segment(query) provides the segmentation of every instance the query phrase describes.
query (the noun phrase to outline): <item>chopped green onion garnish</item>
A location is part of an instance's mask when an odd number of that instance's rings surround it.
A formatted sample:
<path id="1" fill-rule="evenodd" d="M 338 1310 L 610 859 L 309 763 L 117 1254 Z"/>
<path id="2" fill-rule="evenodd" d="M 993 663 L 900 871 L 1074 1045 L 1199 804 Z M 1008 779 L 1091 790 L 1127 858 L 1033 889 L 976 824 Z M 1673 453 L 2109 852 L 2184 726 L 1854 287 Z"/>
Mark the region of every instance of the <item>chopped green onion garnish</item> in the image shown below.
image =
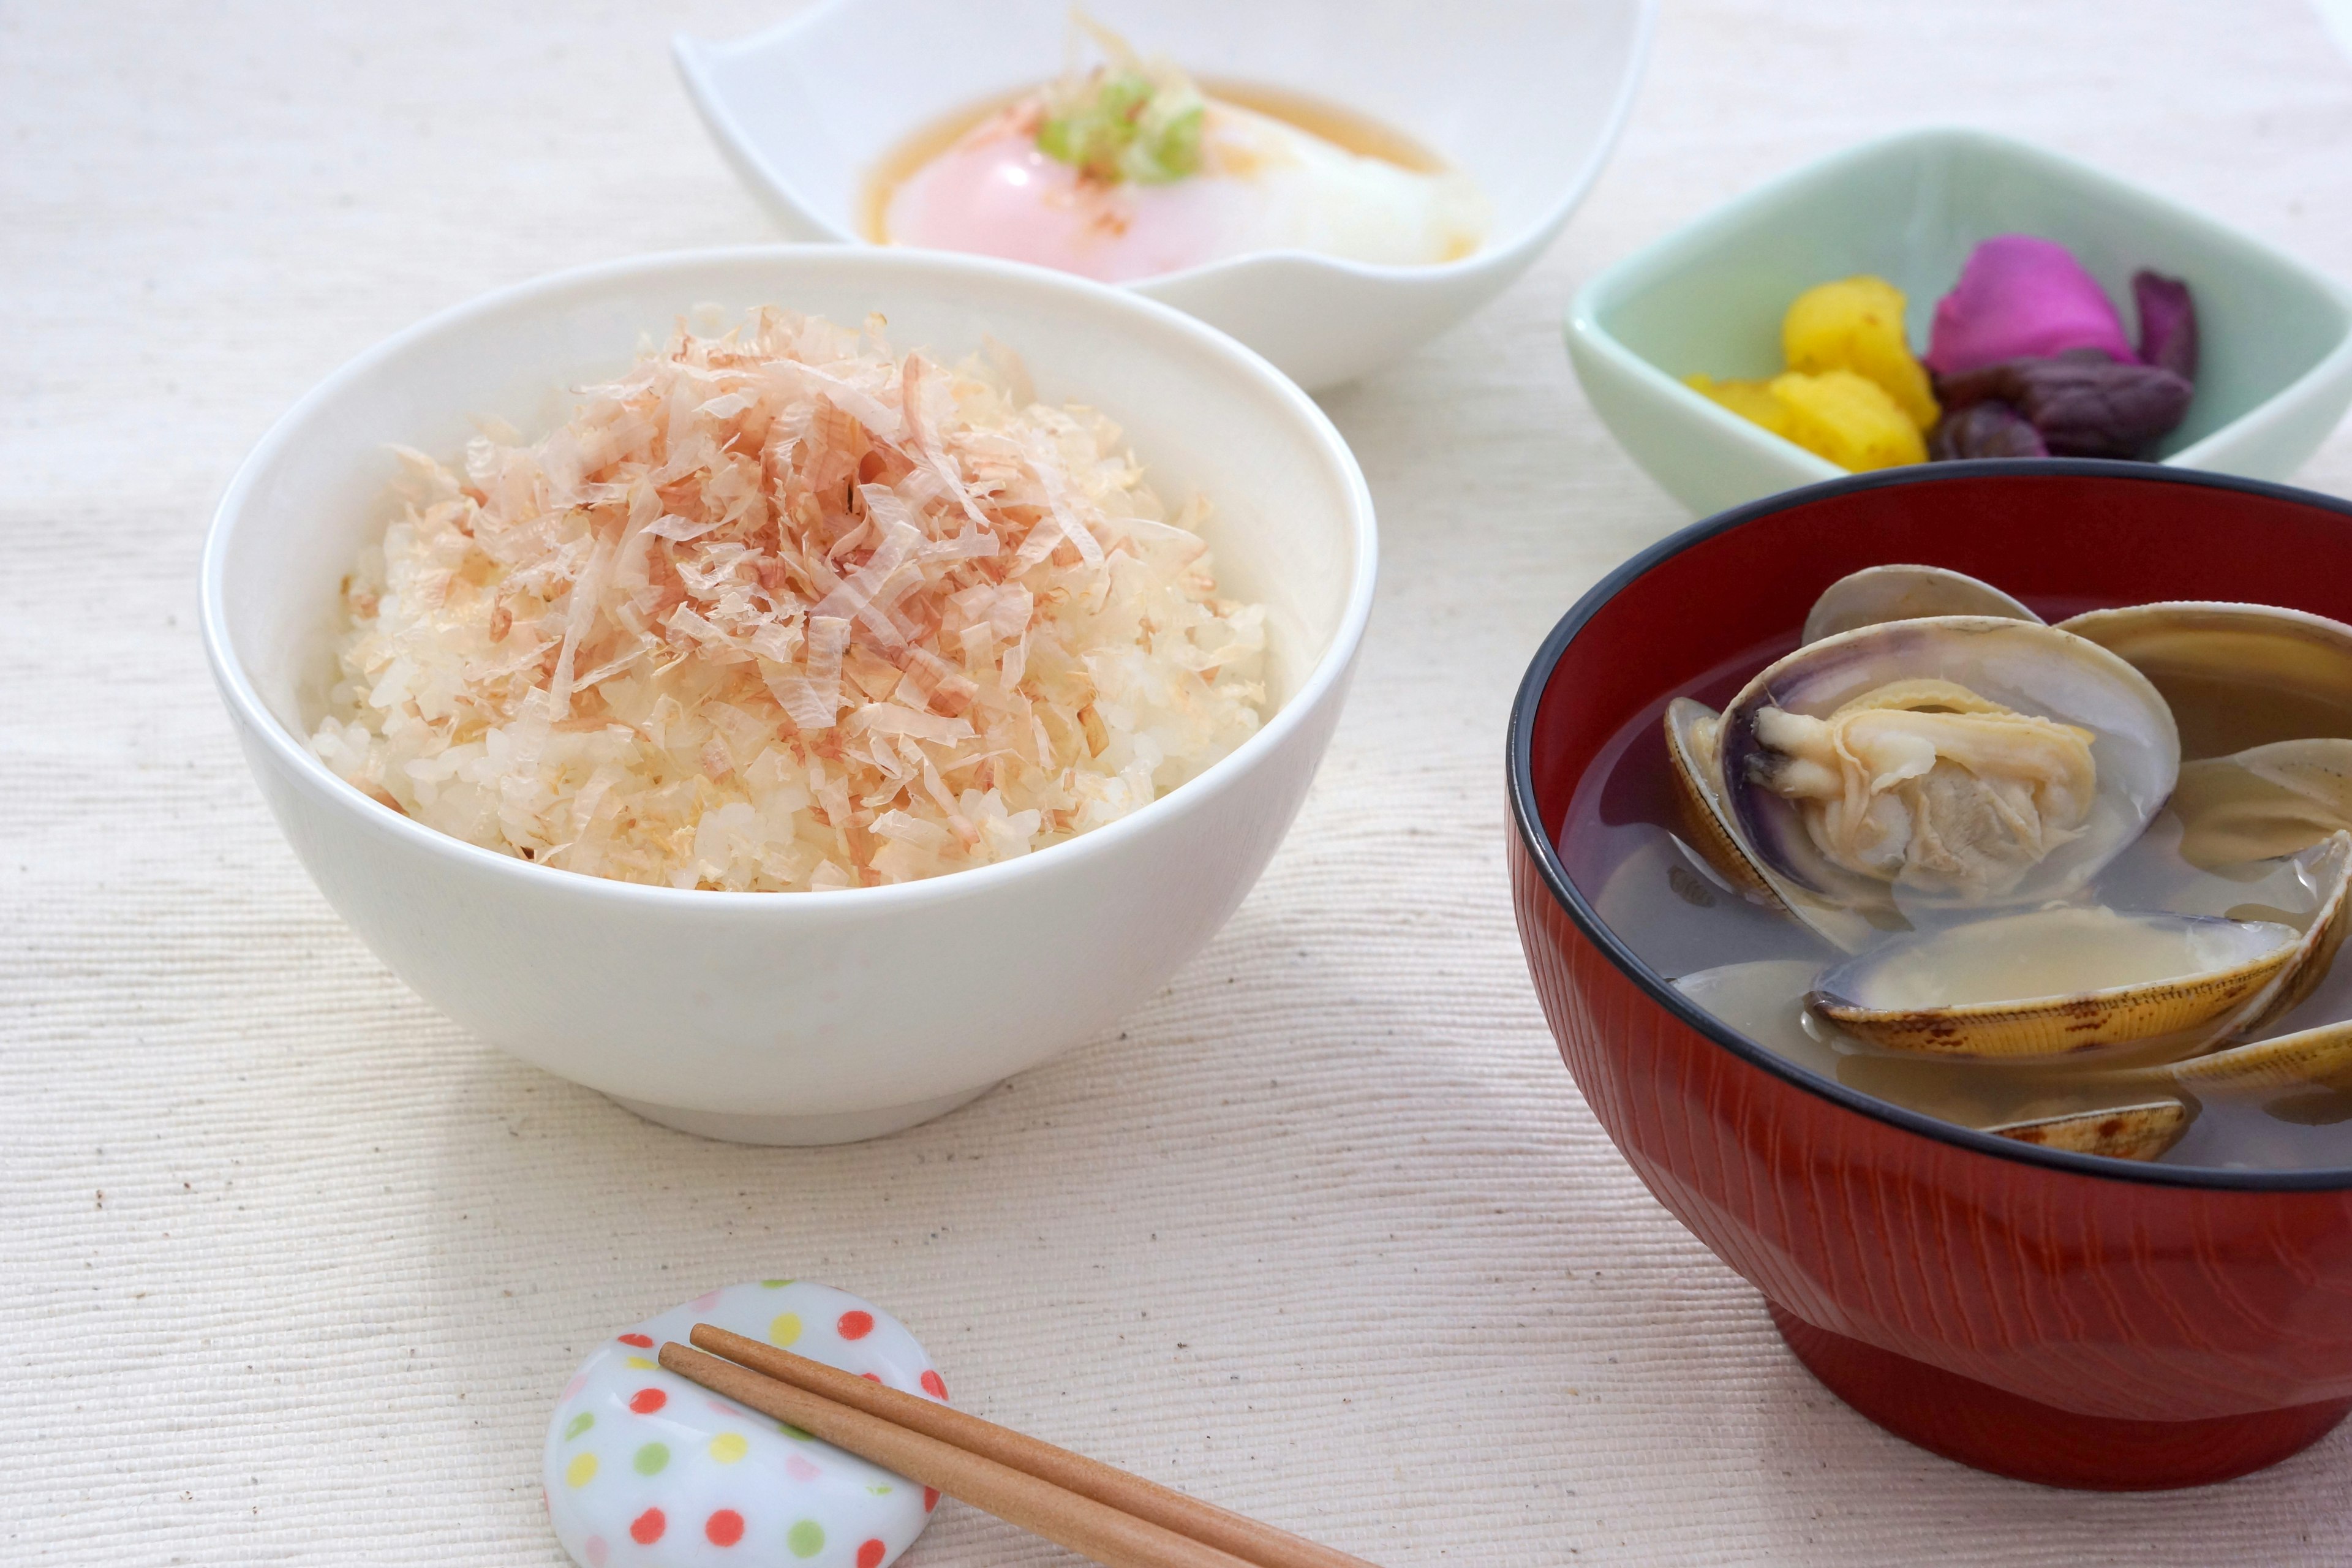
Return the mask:
<path id="1" fill-rule="evenodd" d="M 1160 82 L 1139 70 L 1098 71 L 1074 89 L 1060 89 L 1048 95 L 1048 111 L 1036 134 L 1036 146 L 1048 156 L 1109 184 L 1129 179 L 1141 184 L 1169 184 L 1199 171 L 1205 104 L 1197 90 L 1179 74 Z"/>

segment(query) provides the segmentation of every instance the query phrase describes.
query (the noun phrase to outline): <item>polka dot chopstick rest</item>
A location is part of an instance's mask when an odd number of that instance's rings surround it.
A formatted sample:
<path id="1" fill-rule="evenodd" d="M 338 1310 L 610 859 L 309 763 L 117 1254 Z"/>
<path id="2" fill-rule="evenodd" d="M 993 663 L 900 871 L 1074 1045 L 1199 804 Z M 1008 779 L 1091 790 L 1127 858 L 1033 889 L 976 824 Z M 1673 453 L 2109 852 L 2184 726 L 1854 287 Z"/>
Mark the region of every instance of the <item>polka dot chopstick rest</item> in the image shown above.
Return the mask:
<path id="1" fill-rule="evenodd" d="M 561 1397 L 548 1429 L 543 1474 L 550 1519 L 561 1545 L 582 1568 L 886 1568 L 921 1531 L 939 1495 L 800 1429 L 746 1408 L 658 1366 L 657 1349 L 666 1341 L 686 1339 L 696 1323 L 716 1324 L 771 1346 L 784 1346 L 849 1374 L 929 1401 L 945 1401 L 946 1386 L 920 1345 L 895 1318 L 853 1295 L 813 1282 L 773 1280 L 733 1286 L 709 1293 L 625 1331 L 592 1352 Z"/>

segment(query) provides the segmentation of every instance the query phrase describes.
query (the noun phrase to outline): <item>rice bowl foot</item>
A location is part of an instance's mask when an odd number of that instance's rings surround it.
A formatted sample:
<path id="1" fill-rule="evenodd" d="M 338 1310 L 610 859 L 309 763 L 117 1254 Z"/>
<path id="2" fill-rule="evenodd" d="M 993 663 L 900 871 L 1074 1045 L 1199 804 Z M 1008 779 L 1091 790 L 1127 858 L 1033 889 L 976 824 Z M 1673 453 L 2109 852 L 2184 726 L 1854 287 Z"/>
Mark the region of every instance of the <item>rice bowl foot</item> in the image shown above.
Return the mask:
<path id="1" fill-rule="evenodd" d="M 769 1147 L 816 1147 L 859 1142 L 887 1136 L 942 1117 L 977 1100 L 998 1085 L 991 1083 L 939 1098 L 868 1110 L 808 1114 L 711 1111 L 652 1104 L 618 1096 L 608 1096 L 615 1104 L 651 1123 L 712 1141 Z"/>

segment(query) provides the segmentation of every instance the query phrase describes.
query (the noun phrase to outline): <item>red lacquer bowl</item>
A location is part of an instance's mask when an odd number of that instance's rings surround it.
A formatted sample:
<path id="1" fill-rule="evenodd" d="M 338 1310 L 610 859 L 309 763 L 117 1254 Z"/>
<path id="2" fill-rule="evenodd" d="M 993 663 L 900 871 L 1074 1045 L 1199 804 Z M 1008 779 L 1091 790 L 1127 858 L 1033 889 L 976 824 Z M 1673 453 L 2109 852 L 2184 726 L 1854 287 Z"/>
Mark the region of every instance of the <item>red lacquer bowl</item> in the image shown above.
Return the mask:
<path id="1" fill-rule="evenodd" d="M 2269 1465 L 2315 1441 L 2352 1409 L 2352 1170 L 2251 1172 L 2143 1165 L 2042 1150 L 1956 1127 L 1869 1099 L 1767 1053 L 1689 1005 L 1604 927 L 1563 868 L 1555 842 L 1580 777 L 1612 733 L 1664 694 L 1769 638 L 1791 638 L 1819 589 L 1856 568 L 1895 561 L 1940 564 L 1986 578 L 2026 600 L 2065 609 L 2187 598 L 2273 603 L 2352 620 L 2352 505 L 2281 487 L 2138 465 L 2037 460 L 1903 468 L 1794 491 L 1705 521 L 1636 559 L 1595 588 L 1559 624 L 1531 667 L 1514 707 L 1508 752 L 1513 893 L 1523 943 L 1549 1026 L 1586 1100 L 1649 1190 L 1719 1257 L 1761 1290 L 1790 1348 L 1832 1391 L 1881 1426 L 1938 1453 L 1995 1472 L 2052 1485 L 2109 1489 L 2177 1487 L 2221 1480 Z"/>

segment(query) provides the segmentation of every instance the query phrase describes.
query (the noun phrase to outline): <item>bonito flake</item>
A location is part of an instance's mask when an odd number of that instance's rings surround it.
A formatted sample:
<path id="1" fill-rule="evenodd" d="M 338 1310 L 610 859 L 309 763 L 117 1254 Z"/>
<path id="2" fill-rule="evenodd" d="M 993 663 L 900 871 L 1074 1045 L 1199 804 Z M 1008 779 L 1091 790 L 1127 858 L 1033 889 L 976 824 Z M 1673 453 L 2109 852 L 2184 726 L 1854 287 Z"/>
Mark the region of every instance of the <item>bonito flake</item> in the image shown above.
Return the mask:
<path id="1" fill-rule="evenodd" d="M 877 317 L 858 332 L 768 308 L 722 337 L 678 331 L 614 384 L 586 389 L 567 422 L 538 443 L 478 437 L 457 470 L 406 451 L 405 510 L 348 578 L 338 679 L 312 748 L 353 785 L 439 831 L 547 866 L 641 883 L 746 890 L 832 889 L 916 879 L 1021 856 L 1122 817 L 1206 769 L 1257 730 L 1265 706 L 1263 608 L 1219 599 L 1197 500 L 1169 518 L 1111 423 L 1090 411 L 1021 402 L 1017 366 L 1003 376 L 889 353 Z"/>

